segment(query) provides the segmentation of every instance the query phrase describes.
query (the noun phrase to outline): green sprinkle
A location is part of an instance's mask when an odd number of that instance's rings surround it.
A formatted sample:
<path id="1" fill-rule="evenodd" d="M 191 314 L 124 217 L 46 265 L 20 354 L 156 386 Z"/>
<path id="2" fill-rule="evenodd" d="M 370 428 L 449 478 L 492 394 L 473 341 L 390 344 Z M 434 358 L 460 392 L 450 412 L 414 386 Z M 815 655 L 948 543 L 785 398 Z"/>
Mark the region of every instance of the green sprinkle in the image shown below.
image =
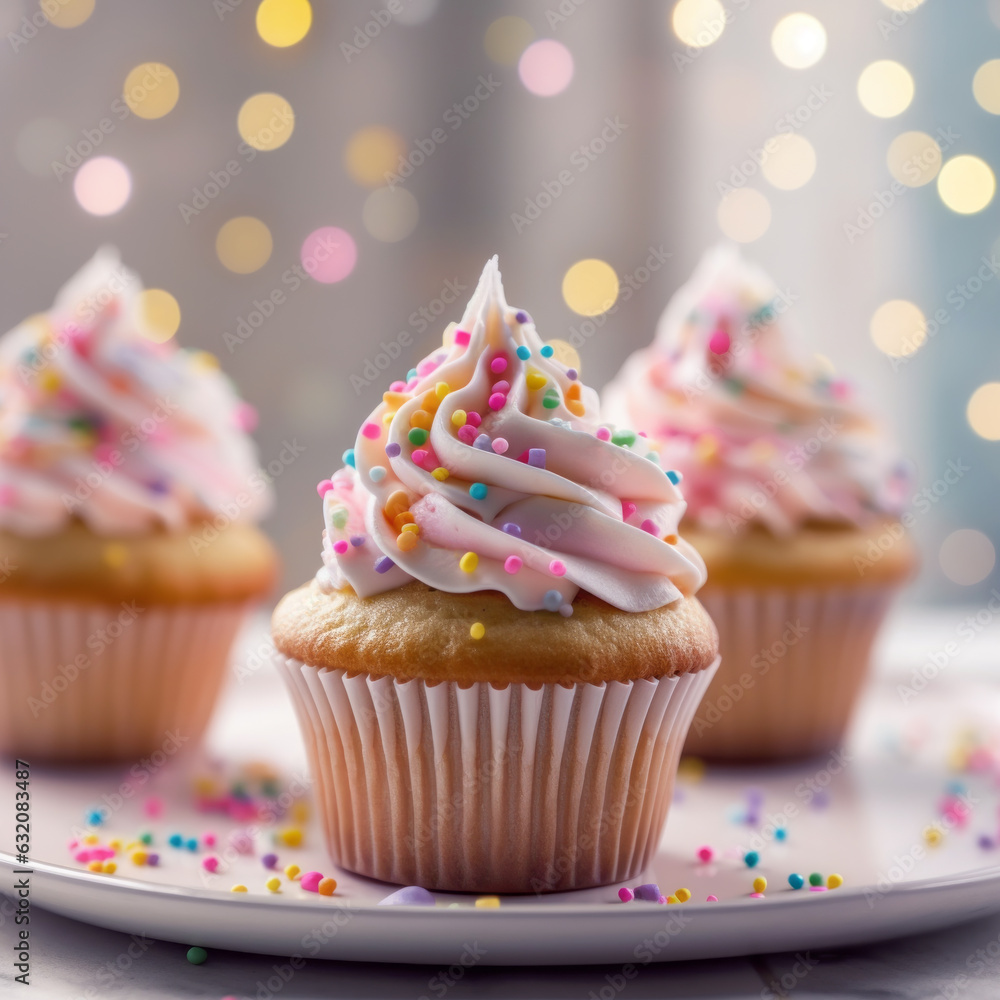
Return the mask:
<path id="1" fill-rule="evenodd" d="M 147 845 L 151 845 L 153 841 L 153 836 L 151 832 L 146 832 L 140 835 L 139 839 L 143 844 Z"/>
<path id="2" fill-rule="evenodd" d="M 548 409 L 553 409 L 559 406 L 560 400 L 558 393 L 550 392 L 545 395 L 542 400 L 543 406 Z"/>
<path id="3" fill-rule="evenodd" d="M 408 439 L 410 443 L 416 446 L 420 446 L 426 443 L 429 435 L 427 430 L 419 427 L 412 427 L 408 433 Z"/>
<path id="4" fill-rule="evenodd" d="M 815 872 L 809 875 L 808 881 L 811 886 L 821 886 L 824 880 L 822 874 Z"/>
<path id="5" fill-rule="evenodd" d="M 188 950 L 186 955 L 188 962 L 195 965 L 199 965 L 205 963 L 208 957 L 208 954 L 206 950 L 200 947 L 191 947 Z"/>
<path id="6" fill-rule="evenodd" d="M 636 442 L 637 434 L 631 430 L 621 430 L 614 433 L 611 439 L 614 444 L 625 447 L 630 447 Z"/>
<path id="7" fill-rule="evenodd" d="M 741 380 L 733 378 L 727 378 L 723 380 L 724 386 L 732 395 L 737 396 L 743 393 L 745 387 L 743 382 Z"/>

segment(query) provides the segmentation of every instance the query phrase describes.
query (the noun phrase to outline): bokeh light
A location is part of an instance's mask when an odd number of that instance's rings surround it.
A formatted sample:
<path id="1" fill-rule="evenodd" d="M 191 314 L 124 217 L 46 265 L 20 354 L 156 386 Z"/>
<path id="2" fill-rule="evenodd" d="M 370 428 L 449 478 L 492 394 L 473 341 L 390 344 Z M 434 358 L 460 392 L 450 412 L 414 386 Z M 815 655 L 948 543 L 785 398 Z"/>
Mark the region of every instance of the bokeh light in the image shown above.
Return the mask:
<path id="1" fill-rule="evenodd" d="M 810 180 L 816 170 L 816 152 L 807 139 L 797 134 L 782 133 L 771 138 L 765 145 L 767 152 L 761 167 L 763 175 L 774 187 L 784 190 L 792 190 L 800 188 Z"/>
<path id="2" fill-rule="evenodd" d="M 553 348 L 553 358 L 568 368 L 576 369 L 579 373 L 581 366 L 581 359 L 579 353 L 575 347 L 567 341 L 560 339 L 554 339 L 547 342 L 549 346 Z"/>
<path id="3" fill-rule="evenodd" d="M 100 156 L 89 160 L 80 167 L 74 178 L 73 187 L 76 200 L 83 209 L 92 215 L 105 216 L 113 214 L 122 209 L 129 199 L 132 188 L 131 176 L 126 166 L 118 159 L 107 156 Z"/>
<path id="4" fill-rule="evenodd" d="M 161 63 L 148 62 L 139 65 L 130 71 L 125 80 L 123 88 L 123 97 L 130 110 L 140 117 L 147 119 L 158 119 L 169 113 L 175 106 L 179 97 L 179 84 L 177 76 L 171 68 Z"/>
<path id="5" fill-rule="evenodd" d="M 239 110 L 237 125 L 239 133 L 243 140 L 255 149 L 266 151 L 278 149 L 288 141 L 294 129 L 294 112 L 289 102 L 279 95 L 272 93 L 259 93 L 246 100 Z"/>
<path id="6" fill-rule="evenodd" d="M 230 271 L 239 274 L 248 274 L 259 270 L 270 258 L 273 246 L 272 235 L 267 225 L 257 218 L 250 216 L 241 216 L 230 219 L 219 229 L 216 239 L 216 253 L 223 266 Z"/>
<path id="7" fill-rule="evenodd" d="M 312 23 L 312 10 L 309 0 L 262 0 L 256 12 L 256 26 L 258 34 L 265 43 L 280 48 L 292 46 L 303 39 L 309 31 Z"/>
<path id="8" fill-rule="evenodd" d="M 74 28 L 86 22 L 94 11 L 95 0 L 50 0 L 39 0 L 39 5 L 45 17 L 54 25 L 61 28 Z"/>
<path id="9" fill-rule="evenodd" d="M 353 238 L 343 229 L 331 226 L 317 228 L 307 236 L 301 247 L 300 258 L 303 267 L 314 280 L 324 284 L 336 283 L 347 277 L 354 269 L 357 259 L 357 249 Z"/>
<path id="10" fill-rule="evenodd" d="M 703 48 L 712 44 L 721 36 L 726 24 L 725 10 L 720 0 L 678 0 L 671 13 L 671 25 L 675 34 L 682 43 L 695 48 Z"/>
<path id="11" fill-rule="evenodd" d="M 423 23 L 430 19 L 438 8 L 439 0 L 406 0 L 394 15 L 394 19 L 398 24 L 408 26 L 415 26 Z"/>
<path id="12" fill-rule="evenodd" d="M 827 45 L 826 31 L 822 23 L 812 15 L 800 12 L 785 15 L 776 25 L 772 33 L 771 40 L 772 49 L 779 62 L 792 69 L 804 69 L 812 66 L 820 60 L 825 53 Z"/>
<path id="13" fill-rule="evenodd" d="M 897 136 L 889 146 L 886 159 L 889 171 L 896 180 L 909 187 L 919 187 L 931 182 L 940 171 L 942 160 L 941 150 L 936 140 L 926 133 L 919 131 L 908 131 Z"/>
<path id="14" fill-rule="evenodd" d="M 518 64 L 519 75 L 526 89 L 538 96 L 553 96 L 562 92 L 569 84 L 573 76 L 574 66 L 572 55 L 564 45 L 552 39 L 540 39 L 527 47 L 522 54 Z"/>
<path id="15" fill-rule="evenodd" d="M 415 229 L 419 219 L 419 207 L 416 199 L 411 192 L 401 187 L 383 187 L 370 192 L 363 207 L 362 217 L 365 228 L 374 238 L 383 242 L 397 242 L 409 236 Z"/>
<path id="16" fill-rule="evenodd" d="M 858 97 L 865 110 L 878 117 L 887 118 L 901 114 L 910 104 L 914 95 L 914 81 L 907 69 L 898 62 L 891 60 L 879 60 L 868 65 L 859 76 L 857 87 Z"/>
<path id="17" fill-rule="evenodd" d="M 979 436 L 987 440 L 994 441 L 1000 440 L 1000 382 L 990 382 L 979 387 L 970 397 L 967 407 L 967 419 L 973 431 Z"/>
<path id="18" fill-rule="evenodd" d="M 344 151 L 344 167 L 353 180 L 366 187 L 378 187 L 386 184 L 386 176 L 398 168 L 400 158 L 405 155 L 407 147 L 402 137 L 392 130 L 382 126 L 372 125 L 358 130 L 350 137 Z"/>
<path id="19" fill-rule="evenodd" d="M 995 548 L 989 538 L 980 531 L 973 529 L 960 529 L 949 534 L 942 543 L 939 553 L 940 566 L 946 577 L 954 583 L 965 586 L 971 586 L 984 580 L 993 570 L 996 560 Z"/>
<path id="20" fill-rule="evenodd" d="M 53 176 L 53 164 L 61 162 L 66 153 L 66 146 L 70 144 L 74 136 L 69 126 L 63 122 L 53 118 L 42 117 L 29 121 L 18 132 L 15 142 L 15 153 L 19 163 L 27 171 L 35 176 L 44 177 Z"/>
<path id="21" fill-rule="evenodd" d="M 576 262 L 565 273 L 562 283 L 562 293 L 567 306 L 579 315 L 594 316 L 605 312 L 616 302 L 619 291 L 619 279 L 614 269 L 603 260 L 590 258 Z"/>
<path id="22" fill-rule="evenodd" d="M 535 32 L 530 23 L 521 17 L 513 16 L 504 16 L 497 19 L 490 24 L 484 36 L 484 48 L 488 57 L 499 65 L 512 66 L 516 64 L 527 46 L 534 38 Z"/>
<path id="23" fill-rule="evenodd" d="M 138 295 L 138 305 L 142 334 L 148 339 L 158 343 L 166 342 L 174 336 L 180 326 L 181 314 L 179 304 L 172 294 L 162 289 L 145 289 Z"/>
<path id="24" fill-rule="evenodd" d="M 751 188 L 740 188 L 728 192 L 721 200 L 716 213 L 718 225 L 723 234 L 737 242 L 750 243 L 760 238 L 768 230 L 771 220 L 771 208 L 768 199 L 760 192 Z"/>
<path id="25" fill-rule="evenodd" d="M 980 66 L 973 78 L 973 93 L 976 101 L 983 109 L 992 114 L 996 115 L 1000 114 L 1000 59 L 993 59 Z"/>
<path id="26" fill-rule="evenodd" d="M 907 13 L 915 9 L 922 4 L 925 0 L 881 0 L 882 3 L 891 10 Z"/>
<path id="27" fill-rule="evenodd" d="M 884 302 L 874 313 L 870 322 L 870 335 L 877 348 L 885 354 L 892 357 L 903 357 L 915 353 L 927 339 L 927 323 L 923 313 L 913 302 L 898 299 Z"/>
<path id="28" fill-rule="evenodd" d="M 938 175 L 937 182 L 938 191 L 942 200 L 949 209 L 961 214 L 973 214 L 980 211 L 990 203 L 994 195 L 996 184 L 993 171 L 981 158 L 970 155 L 959 155 L 946 162 Z"/>

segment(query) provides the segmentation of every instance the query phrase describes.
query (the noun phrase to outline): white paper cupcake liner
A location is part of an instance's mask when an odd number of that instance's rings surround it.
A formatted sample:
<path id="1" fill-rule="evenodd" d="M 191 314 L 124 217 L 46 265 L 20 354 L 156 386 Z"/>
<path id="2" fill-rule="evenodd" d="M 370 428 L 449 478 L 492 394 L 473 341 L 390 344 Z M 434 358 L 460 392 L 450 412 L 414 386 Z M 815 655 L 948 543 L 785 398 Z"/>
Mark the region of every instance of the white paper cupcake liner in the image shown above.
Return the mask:
<path id="1" fill-rule="evenodd" d="M 276 653 L 276 664 L 286 681 L 303 732 L 331 857 L 343 868 L 385 881 L 455 891 L 540 893 L 604 884 L 631 878 L 646 865 L 662 834 L 680 752 L 690 720 L 718 665 L 678 677 L 622 683 L 494 687 L 488 684 L 406 682 L 310 666 Z"/>
<path id="2" fill-rule="evenodd" d="M 718 627 L 722 665 L 693 719 L 684 753 L 719 759 L 773 759 L 821 754 L 840 744 L 867 673 L 874 640 L 898 587 L 766 589 L 713 587 L 709 584 L 697 595 Z"/>
<path id="3" fill-rule="evenodd" d="M 187 605 L 93 604 L 69 601 L 3 599 L 0 610 L 0 749 L 23 759 L 71 762 L 137 759 L 162 747 L 166 741 L 192 746 L 206 727 L 224 676 L 233 642 L 250 606 L 246 602 Z"/>

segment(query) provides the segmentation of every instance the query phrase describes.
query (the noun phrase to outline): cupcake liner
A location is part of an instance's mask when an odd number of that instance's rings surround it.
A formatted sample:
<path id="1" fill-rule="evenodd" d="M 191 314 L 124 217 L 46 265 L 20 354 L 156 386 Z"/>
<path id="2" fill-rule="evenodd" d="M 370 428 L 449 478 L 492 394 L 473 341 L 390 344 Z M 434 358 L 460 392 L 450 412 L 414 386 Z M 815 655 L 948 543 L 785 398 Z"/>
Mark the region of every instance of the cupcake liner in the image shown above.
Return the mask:
<path id="1" fill-rule="evenodd" d="M 715 588 L 708 584 L 698 596 L 718 627 L 722 665 L 693 719 L 684 752 L 704 757 L 727 759 L 775 759 L 820 754 L 837 746 L 843 737 L 868 670 L 871 651 L 878 630 L 898 588 L 892 586 L 814 589 Z"/>
<path id="2" fill-rule="evenodd" d="M 304 737 L 331 857 L 341 867 L 385 881 L 455 891 L 538 893 L 587 887 L 629 879 L 643 869 L 658 843 L 665 822 L 681 747 L 693 714 L 718 665 L 678 677 L 570 686 L 474 683 L 406 681 L 317 667 L 277 654 L 275 660 L 291 695 Z"/>
<path id="3" fill-rule="evenodd" d="M 63 601 L 3 599 L 0 608 L 0 749 L 23 759 L 72 762 L 137 759 L 165 746 L 193 745 L 206 727 L 226 670 L 232 645 L 250 606 L 248 602 L 143 607 L 134 602 L 117 605 Z"/>

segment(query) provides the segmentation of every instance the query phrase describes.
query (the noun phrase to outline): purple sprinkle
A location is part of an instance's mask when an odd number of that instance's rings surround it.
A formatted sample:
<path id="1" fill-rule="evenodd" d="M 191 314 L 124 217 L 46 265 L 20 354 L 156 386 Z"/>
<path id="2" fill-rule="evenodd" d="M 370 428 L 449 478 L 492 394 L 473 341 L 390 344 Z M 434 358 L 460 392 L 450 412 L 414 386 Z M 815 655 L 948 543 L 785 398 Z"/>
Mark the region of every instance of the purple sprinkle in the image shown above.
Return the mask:
<path id="1" fill-rule="evenodd" d="M 273 853 L 264 854 L 261 859 L 263 866 L 267 869 L 274 869 L 278 862 L 278 856 Z"/>
<path id="2" fill-rule="evenodd" d="M 511 522 L 507 522 L 502 525 L 502 531 L 516 537 L 521 537 L 521 530 L 519 525 Z"/>
<path id="3" fill-rule="evenodd" d="M 824 790 L 818 790 L 815 794 L 811 802 L 812 807 L 820 809 L 825 808 L 829 805 L 829 794 Z"/>
<path id="4" fill-rule="evenodd" d="M 983 834 L 978 839 L 978 846 L 984 850 L 991 850 L 996 847 L 996 843 L 990 836 Z"/>
<path id="5" fill-rule="evenodd" d="M 390 458 L 396 458 L 401 452 L 401 445 L 396 442 L 390 442 L 385 447 L 385 453 Z"/>
<path id="6" fill-rule="evenodd" d="M 759 813 L 755 810 L 748 810 L 745 816 L 745 821 L 748 826 L 758 826 L 760 819 Z"/>
<path id="7" fill-rule="evenodd" d="M 149 488 L 151 492 L 159 494 L 165 494 L 169 492 L 169 486 L 164 480 L 155 480 L 149 483 Z"/>
<path id="8" fill-rule="evenodd" d="M 382 574 L 388 572 L 396 564 L 387 556 L 383 556 L 374 563 L 374 568 L 376 572 Z"/>
<path id="9" fill-rule="evenodd" d="M 658 885 L 654 883 L 647 883 L 635 887 L 633 891 L 635 898 L 642 900 L 654 902 L 658 902 L 661 894 Z"/>
<path id="10" fill-rule="evenodd" d="M 491 451 L 491 439 L 487 434 L 483 433 L 477 436 L 474 441 L 474 447 L 486 451 Z"/>
<path id="11" fill-rule="evenodd" d="M 526 312 L 522 311 L 518 311 L 515 315 L 515 319 L 519 324 L 523 324 L 529 321 L 530 318 Z"/>
<path id="12" fill-rule="evenodd" d="M 351 536 L 350 540 L 350 544 L 354 547 L 359 547 L 365 543 L 365 536 L 361 535 L 357 535 L 355 536 Z"/>
<path id="13" fill-rule="evenodd" d="M 748 804 L 752 807 L 758 807 L 763 804 L 763 793 L 759 788 L 751 787 L 746 790 L 746 797 Z"/>
<path id="14" fill-rule="evenodd" d="M 530 448 L 528 452 L 528 465 L 544 469 L 546 462 L 546 450 L 539 448 Z"/>
<path id="15" fill-rule="evenodd" d="M 574 368 L 569 368 L 566 373 L 567 378 L 575 381 L 579 376 L 577 370 Z"/>
<path id="16" fill-rule="evenodd" d="M 647 518 L 641 523 L 640 528 L 649 533 L 654 535 L 658 535 L 658 529 L 656 523 L 650 519 Z"/>
<path id="17" fill-rule="evenodd" d="M 146 864 L 150 866 L 157 866 L 159 862 L 159 853 L 150 853 L 147 857 Z"/>
<path id="18" fill-rule="evenodd" d="M 379 901 L 379 905 L 402 905 L 435 906 L 435 899 L 433 894 L 426 889 L 418 886 L 407 886 L 401 888 Z"/>

